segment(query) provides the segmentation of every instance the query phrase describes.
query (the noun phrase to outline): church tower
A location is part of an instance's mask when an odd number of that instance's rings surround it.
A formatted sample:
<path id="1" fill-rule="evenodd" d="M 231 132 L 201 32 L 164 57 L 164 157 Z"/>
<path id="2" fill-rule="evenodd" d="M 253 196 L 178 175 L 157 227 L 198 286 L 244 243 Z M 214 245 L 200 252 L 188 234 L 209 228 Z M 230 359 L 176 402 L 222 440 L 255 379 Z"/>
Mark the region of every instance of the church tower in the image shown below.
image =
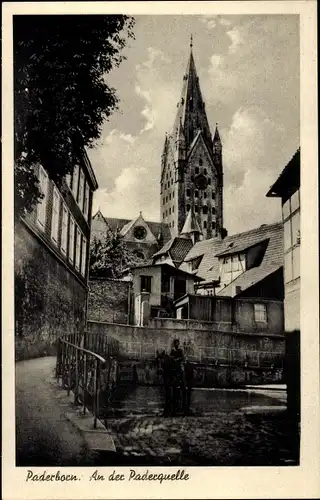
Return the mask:
<path id="1" fill-rule="evenodd" d="M 160 212 L 162 222 L 168 223 L 173 237 L 180 235 L 189 212 L 194 214 L 204 239 L 223 235 L 223 184 L 222 145 L 217 125 L 212 137 L 207 118 L 194 61 L 191 36 L 190 54 L 186 72 L 183 77 L 183 81 L 181 97 L 178 103 L 175 121 L 171 133 L 166 135 L 161 160 L 161 177 Z"/>

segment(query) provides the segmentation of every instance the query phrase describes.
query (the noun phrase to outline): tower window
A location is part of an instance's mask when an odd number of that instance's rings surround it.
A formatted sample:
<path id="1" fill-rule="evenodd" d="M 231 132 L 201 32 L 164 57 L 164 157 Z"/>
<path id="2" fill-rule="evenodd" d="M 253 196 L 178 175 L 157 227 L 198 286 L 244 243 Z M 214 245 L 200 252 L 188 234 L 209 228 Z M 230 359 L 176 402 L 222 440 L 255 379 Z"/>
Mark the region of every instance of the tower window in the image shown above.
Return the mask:
<path id="1" fill-rule="evenodd" d="M 189 189 L 186 190 L 186 194 L 189 198 L 191 195 L 191 190 Z"/>
<path id="2" fill-rule="evenodd" d="M 192 174 L 191 179 L 192 183 L 194 180 L 194 176 Z"/>
<path id="3" fill-rule="evenodd" d="M 203 214 L 207 214 L 208 212 L 208 207 L 207 206 L 203 206 Z"/>
<path id="4" fill-rule="evenodd" d="M 171 179 L 171 185 L 173 185 L 173 179 Z"/>
<path id="5" fill-rule="evenodd" d="M 207 193 L 205 191 L 203 194 L 204 199 L 205 198 L 207 198 Z"/>
<path id="6" fill-rule="evenodd" d="M 199 194 L 197 190 L 195 192 L 195 197 L 198 198 Z"/>
<path id="7" fill-rule="evenodd" d="M 172 208 L 172 213 L 174 213 L 174 205 Z"/>
<path id="8" fill-rule="evenodd" d="M 208 169 L 204 168 L 204 174 L 207 175 L 207 170 Z"/>
<path id="9" fill-rule="evenodd" d="M 166 196 L 166 202 L 168 202 L 168 196 Z"/>
<path id="10" fill-rule="evenodd" d="M 165 217 L 165 213 L 163 213 L 163 220 Z"/>
<path id="11" fill-rule="evenodd" d="M 171 206 L 169 209 L 169 216 L 171 213 Z"/>
<path id="12" fill-rule="evenodd" d="M 203 165 L 203 161 L 202 158 L 199 158 L 199 165 L 202 166 Z"/>
<path id="13" fill-rule="evenodd" d="M 198 174 L 199 174 L 199 169 L 197 166 L 195 169 L 195 173 Z"/>
<path id="14" fill-rule="evenodd" d="M 174 227 L 174 221 L 172 221 L 172 227 Z"/>
<path id="15" fill-rule="evenodd" d="M 165 196 L 163 199 L 163 204 L 165 204 Z"/>
<path id="16" fill-rule="evenodd" d="M 203 228 L 206 229 L 207 227 L 207 223 L 205 220 L 203 223 Z"/>
<path id="17" fill-rule="evenodd" d="M 212 214 L 215 214 L 216 212 L 215 208 L 213 206 L 212 208 Z"/>
<path id="18" fill-rule="evenodd" d="M 215 198 L 215 194 L 216 193 L 212 192 L 212 197 L 213 201 Z"/>
<path id="19" fill-rule="evenodd" d="M 195 213 L 198 213 L 198 206 L 195 206 L 194 210 L 195 208 Z"/>
<path id="20" fill-rule="evenodd" d="M 171 200 L 171 193 L 169 193 L 169 200 Z"/>
<path id="21" fill-rule="evenodd" d="M 208 185 L 211 185 L 211 178 L 208 178 Z"/>
<path id="22" fill-rule="evenodd" d="M 167 209 L 165 212 L 166 218 L 167 216 Z"/>
<path id="23" fill-rule="evenodd" d="M 212 222 L 212 229 L 215 229 L 216 227 L 216 223 L 214 222 Z"/>
<path id="24" fill-rule="evenodd" d="M 190 204 L 186 204 L 188 205 L 186 206 L 188 213 L 190 209 Z"/>

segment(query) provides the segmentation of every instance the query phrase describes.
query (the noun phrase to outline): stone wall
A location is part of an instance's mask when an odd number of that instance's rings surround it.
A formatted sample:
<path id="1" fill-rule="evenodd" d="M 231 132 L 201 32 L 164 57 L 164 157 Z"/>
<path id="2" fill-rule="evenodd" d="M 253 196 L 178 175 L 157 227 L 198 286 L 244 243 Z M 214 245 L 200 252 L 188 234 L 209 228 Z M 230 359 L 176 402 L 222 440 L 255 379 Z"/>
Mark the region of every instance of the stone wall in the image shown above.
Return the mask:
<path id="1" fill-rule="evenodd" d="M 87 289 L 75 275 L 52 252 L 38 237 L 21 222 L 16 225 L 14 247 L 15 259 L 15 360 L 27 359 L 55 353 L 55 342 L 58 336 L 84 331 L 85 317 L 85 309 Z"/>
<path id="2" fill-rule="evenodd" d="M 122 359 L 143 360 L 155 359 L 158 352 L 170 350 L 173 339 L 178 338 L 189 360 L 195 362 L 217 364 L 250 365 L 258 368 L 276 366 L 281 368 L 284 354 L 285 344 L 284 336 L 279 335 L 238 333 L 214 330 L 210 325 L 193 322 L 187 329 L 174 327 L 172 320 L 168 320 L 168 327 L 140 327 L 88 321 L 88 333 L 93 337 L 105 336 L 118 342 L 117 353 Z M 166 321 L 162 320 L 162 324 Z"/>
<path id="3" fill-rule="evenodd" d="M 129 307 L 130 282 L 118 280 L 99 278 L 90 278 L 89 282 L 88 305 L 88 311 L 87 315 L 89 320 L 120 323 L 126 324 L 128 322 L 130 305 Z"/>

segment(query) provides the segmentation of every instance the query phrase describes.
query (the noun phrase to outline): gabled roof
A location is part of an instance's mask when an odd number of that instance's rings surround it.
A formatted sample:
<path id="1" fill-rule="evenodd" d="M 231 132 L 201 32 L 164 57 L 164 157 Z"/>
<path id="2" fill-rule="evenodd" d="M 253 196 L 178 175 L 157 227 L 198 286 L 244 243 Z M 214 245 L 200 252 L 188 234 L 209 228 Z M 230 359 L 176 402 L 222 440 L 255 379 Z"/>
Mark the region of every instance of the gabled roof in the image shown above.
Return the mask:
<path id="1" fill-rule="evenodd" d="M 133 270 L 136 269 L 148 267 L 148 268 L 152 267 L 159 268 L 159 267 L 166 270 L 172 274 L 175 275 L 188 277 L 193 279 L 196 281 L 202 281 L 202 278 L 200 277 L 183 270 L 181 268 L 177 268 L 167 263 L 160 263 L 156 264 L 150 263 L 147 263 L 143 264 L 139 264 L 128 268 Z"/>
<path id="2" fill-rule="evenodd" d="M 285 196 L 290 193 L 296 190 L 300 187 L 300 148 L 299 148 L 283 170 L 274 184 L 270 188 L 266 196 L 269 197 L 280 197 Z"/>
<path id="3" fill-rule="evenodd" d="M 137 219 L 137 218 L 131 220 L 127 219 L 114 218 L 104 217 L 100 210 L 93 216 L 93 222 L 98 213 L 102 217 L 105 222 L 106 226 L 108 226 L 113 232 L 119 230 L 123 235 L 123 231 L 127 231 L 129 227 L 131 227 Z M 151 231 L 156 239 L 158 239 L 159 235 L 162 235 L 163 241 L 165 243 L 171 239 L 171 234 L 170 229 L 168 223 L 151 221 L 145 221 Z M 94 233 L 94 227 L 93 230 Z"/>
<path id="4" fill-rule="evenodd" d="M 192 241 L 189 239 L 179 237 L 175 237 L 168 242 L 157 252 L 153 256 L 153 258 L 162 256 L 168 253 L 174 263 L 180 264 L 184 259 L 187 254 L 193 245 Z"/>
<path id="5" fill-rule="evenodd" d="M 253 286 L 280 269 L 282 269 L 283 264 L 266 263 L 257 267 L 252 268 L 242 274 L 225 287 L 218 291 L 217 294 L 219 296 L 225 296 L 232 297 L 236 294 L 235 289 L 236 286 L 240 286 L 242 292 L 243 291 Z"/>
<path id="6" fill-rule="evenodd" d="M 231 235 L 222 240 L 218 237 L 196 243 L 187 255 L 180 267 L 182 269 L 187 269 L 188 262 L 197 257 L 203 254 L 203 258 L 196 272 L 197 275 L 203 277 L 206 283 L 219 280 L 220 276 L 220 266 L 219 257 L 231 253 L 243 251 L 259 243 L 266 242 L 267 246 L 260 266 L 252 268 L 240 275 L 237 279 L 232 282 L 232 285 L 236 284 L 240 286 L 251 286 L 283 266 L 283 227 L 282 222 L 272 224 L 264 225 L 246 232 Z M 232 295 L 232 287 L 229 285 L 219 292 L 228 295 Z"/>

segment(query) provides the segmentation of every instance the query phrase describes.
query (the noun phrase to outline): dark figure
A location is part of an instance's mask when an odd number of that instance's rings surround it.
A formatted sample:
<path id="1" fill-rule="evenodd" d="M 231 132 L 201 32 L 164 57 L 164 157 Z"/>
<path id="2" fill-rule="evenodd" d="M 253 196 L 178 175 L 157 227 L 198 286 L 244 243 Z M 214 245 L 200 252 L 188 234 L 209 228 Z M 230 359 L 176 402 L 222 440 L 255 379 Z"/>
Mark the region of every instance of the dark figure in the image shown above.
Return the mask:
<path id="1" fill-rule="evenodd" d="M 175 339 L 173 343 L 170 355 L 163 352 L 159 358 L 161 369 L 164 391 L 165 400 L 164 403 L 164 415 L 188 414 L 190 410 L 190 401 L 192 378 L 192 366 L 185 362 L 183 350 L 179 347 L 179 340 Z"/>

